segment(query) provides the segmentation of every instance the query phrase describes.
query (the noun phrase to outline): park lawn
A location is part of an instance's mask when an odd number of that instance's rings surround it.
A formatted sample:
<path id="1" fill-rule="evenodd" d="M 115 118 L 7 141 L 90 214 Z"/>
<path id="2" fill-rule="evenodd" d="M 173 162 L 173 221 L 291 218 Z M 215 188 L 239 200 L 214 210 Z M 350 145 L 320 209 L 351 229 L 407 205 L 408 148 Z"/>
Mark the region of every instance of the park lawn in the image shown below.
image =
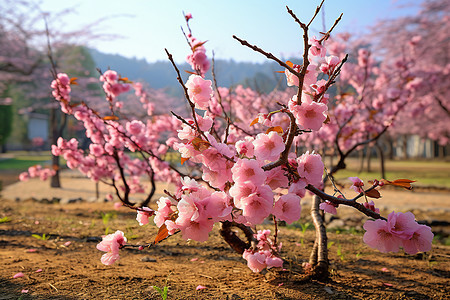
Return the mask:
<path id="1" fill-rule="evenodd" d="M 410 160 L 406 161 L 386 161 L 385 167 L 387 180 L 404 179 L 404 178 L 417 181 L 413 184 L 417 186 L 443 187 L 450 188 L 450 162 L 442 161 L 415 161 Z M 381 179 L 380 168 L 379 160 L 373 159 L 371 164 L 372 172 L 367 172 L 365 167 L 363 172 L 359 172 L 359 161 L 356 159 L 349 159 L 347 165 L 347 169 L 338 171 L 335 175 L 336 180 L 343 181 L 349 177 L 356 176 L 367 182 L 368 180 Z"/>
<path id="2" fill-rule="evenodd" d="M 41 155 L 16 155 L 15 157 L 6 159 L 0 160 L 0 170 L 13 170 L 17 171 L 24 170 L 34 165 L 38 165 L 39 164 L 44 166 L 51 164 L 51 155 L 46 153 Z"/>

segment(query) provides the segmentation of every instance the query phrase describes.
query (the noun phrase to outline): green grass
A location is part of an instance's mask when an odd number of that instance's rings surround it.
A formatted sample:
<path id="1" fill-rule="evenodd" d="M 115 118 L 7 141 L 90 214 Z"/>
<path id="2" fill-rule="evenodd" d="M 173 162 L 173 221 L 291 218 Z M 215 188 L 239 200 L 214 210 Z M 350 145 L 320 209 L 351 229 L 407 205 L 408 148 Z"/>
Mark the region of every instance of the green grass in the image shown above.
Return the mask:
<path id="1" fill-rule="evenodd" d="M 450 162 L 441 161 L 437 161 L 386 161 L 385 166 L 387 180 L 404 179 L 408 179 L 418 181 L 412 185 L 419 186 L 424 186 L 445 187 L 450 188 Z M 357 176 L 365 181 L 376 179 L 381 179 L 379 160 L 373 159 L 371 165 L 372 171 L 368 173 L 364 167 L 364 171 L 359 173 L 359 161 L 353 158 L 348 160 L 347 165 L 347 169 L 338 171 L 335 175 L 335 177 L 338 181 L 343 180 L 347 180 L 349 184 L 348 177 Z"/>
<path id="2" fill-rule="evenodd" d="M 43 155 L 22 155 L 7 159 L 0 160 L 0 170 L 15 170 L 19 171 L 21 170 L 25 170 L 31 166 L 39 164 L 44 165 L 50 165 L 51 156 L 48 153 Z"/>

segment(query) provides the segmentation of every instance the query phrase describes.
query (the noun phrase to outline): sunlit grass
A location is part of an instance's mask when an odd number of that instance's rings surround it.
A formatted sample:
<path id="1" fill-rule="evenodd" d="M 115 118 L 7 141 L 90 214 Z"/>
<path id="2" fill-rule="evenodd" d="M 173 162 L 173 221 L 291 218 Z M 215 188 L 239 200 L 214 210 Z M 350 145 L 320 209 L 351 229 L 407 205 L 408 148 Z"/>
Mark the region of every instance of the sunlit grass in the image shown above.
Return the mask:
<path id="1" fill-rule="evenodd" d="M 387 180 L 406 179 L 416 180 L 415 186 L 424 186 L 445 187 L 450 188 L 450 162 L 440 161 L 411 161 L 386 161 L 385 167 Z M 345 180 L 349 177 L 353 176 L 357 176 L 366 181 L 376 179 L 381 179 L 379 160 L 373 159 L 371 165 L 371 172 L 367 172 L 365 167 L 362 172 L 359 172 L 359 161 L 356 159 L 350 159 L 347 164 L 347 169 L 338 171 L 335 175 L 335 177 L 338 181 Z"/>
<path id="2" fill-rule="evenodd" d="M 0 170 L 25 170 L 31 166 L 39 164 L 44 165 L 50 165 L 51 155 L 49 154 L 44 154 L 40 155 L 19 155 L 12 158 L 0 160 Z"/>

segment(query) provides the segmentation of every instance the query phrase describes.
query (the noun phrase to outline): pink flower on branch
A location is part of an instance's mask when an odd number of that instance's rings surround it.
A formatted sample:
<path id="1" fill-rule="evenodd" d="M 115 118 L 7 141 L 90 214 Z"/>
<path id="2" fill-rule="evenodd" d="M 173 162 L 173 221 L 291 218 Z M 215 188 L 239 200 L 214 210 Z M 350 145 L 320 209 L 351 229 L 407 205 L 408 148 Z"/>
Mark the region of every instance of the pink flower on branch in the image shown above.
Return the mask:
<path id="1" fill-rule="evenodd" d="M 294 194 L 288 193 L 290 194 L 283 195 L 276 201 L 272 211 L 272 214 L 279 219 L 286 222 L 290 224 L 300 219 L 301 210 L 301 206 L 300 204 L 301 198 Z"/>
<path id="2" fill-rule="evenodd" d="M 364 235 L 363 240 L 366 244 L 373 248 L 375 248 L 382 252 L 397 252 L 401 246 L 407 254 L 414 254 L 420 251 L 427 251 L 431 250 L 431 245 L 433 238 L 433 234 L 430 227 L 418 224 L 415 220 L 413 214 L 409 212 L 405 213 L 397 212 L 399 213 L 391 212 L 388 216 L 388 220 L 374 220 L 376 221 L 368 220 L 363 226 L 366 231 Z"/>
<path id="3" fill-rule="evenodd" d="M 256 185 L 260 185 L 264 183 L 266 179 L 266 175 L 261 167 L 260 163 L 256 160 L 242 159 L 238 159 L 237 161 L 231 169 L 232 177 L 235 182 L 239 182 L 252 181 L 252 183 Z"/>
<path id="4" fill-rule="evenodd" d="M 411 238 L 407 240 L 403 240 L 402 246 L 405 252 L 412 255 L 421 252 L 426 252 L 431 250 L 432 246 L 432 241 L 434 236 L 432 232 L 431 233 L 431 228 L 425 225 L 419 225 L 414 232 Z"/>
<path id="5" fill-rule="evenodd" d="M 377 208 L 376 209 L 375 204 L 373 200 L 369 202 L 364 202 L 363 204 L 365 208 L 369 209 L 379 214 L 380 212 L 379 208 Z"/>
<path id="6" fill-rule="evenodd" d="M 321 156 L 318 154 L 309 154 L 309 151 L 297 158 L 297 162 L 298 166 L 297 169 L 299 176 L 305 179 L 307 183 L 316 186 L 320 186 L 324 170 L 324 165 Z"/>
<path id="7" fill-rule="evenodd" d="M 337 210 L 336 209 L 338 206 L 338 204 L 334 204 L 334 203 L 329 201 L 325 201 L 325 202 L 320 203 L 319 208 L 328 213 L 333 214 L 331 215 L 335 215 L 337 214 Z"/>
<path id="8" fill-rule="evenodd" d="M 120 259 L 119 254 L 119 249 L 126 244 L 127 240 L 123 232 L 118 230 L 113 234 L 111 234 L 104 236 L 102 241 L 97 245 L 97 249 L 101 251 L 107 252 L 101 258 L 101 262 L 106 265 L 111 265 L 116 261 Z"/>
<path id="9" fill-rule="evenodd" d="M 396 236 L 391 232 L 387 222 L 383 220 L 377 220 L 373 221 L 369 220 L 365 223 L 363 227 L 366 231 L 363 237 L 363 241 L 369 246 L 373 248 L 377 249 L 381 252 L 385 253 L 390 252 L 398 252 L 402 242 L 400 238 Z"/>
<path id="10" fill-rule="evenodd" d="M 272 131 L 268 134 L 262 133 L 258 134 L 253 142 L 254 148 L 254 152 L 257 159 L 261 161 L 274 161 L 278 159 L 280 155 L 285 149 L 285 145 L 281 136 L 276 132 Z"/>
<path id="11" fill-rule="evenodd" d="M 142 226 L 148 224 L 149 220 L 148 221 L 149 217 L 155 214 L 155 211 L 147 207 L 143 207 L 137 210 L 137 215 L 136 220 L 140 223 L 138 224 Z"/>
<path id="12" fill-rule="evenodd" d="M 364 192 L 364 189 L 362 188 L 364 185 L 363 181 L 360 178 L 356 177 L 349 177 L 349 180 L 353 183 L 351 187 L 355 192 L 359 193 Z"/>
<path id="13" fill-rule="evenodd" d="M 296 97 L 289 101 L 289 110 L 292 112 L 296 119 L 297 124 L 303 129 L 319 130 L 322 126 L 327 117 L 326 115 L 327 107 L 324 103 L 319 103 L 311 101 L 308 103 L 307 101 L 303 101 L 303 96 L 301 105 L 297 105 Z"/>
<path id="14" fill-rule="evenodd" d="M 326 53 L 326 50 L 324 46 L 322 45 L 320 40 L 318 40 L 315 36 L 311 38 L 310 38 L 308 42 L 311 46 L 309 50 L 309 56 L 314 57 L 325 57 Z"/>
<path id="15" fill-rule="evenodd" d="M 209 102 L 213 94 L 212 87 L 211 89 L 212 84 L 211 80 L 204 80 L 201 76 L 197 75 L 191 75 L 185 85 L 188 90 L 188 94 L 190 98 L 194 103 L 196 108 L 206 110 Z"/>

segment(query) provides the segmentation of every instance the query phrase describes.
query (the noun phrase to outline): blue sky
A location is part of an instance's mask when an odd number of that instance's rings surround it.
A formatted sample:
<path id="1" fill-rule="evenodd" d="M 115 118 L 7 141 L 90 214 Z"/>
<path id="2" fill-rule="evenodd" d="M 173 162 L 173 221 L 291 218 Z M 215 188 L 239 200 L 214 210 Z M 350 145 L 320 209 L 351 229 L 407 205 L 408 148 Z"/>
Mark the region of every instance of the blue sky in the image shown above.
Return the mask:
<path id="1" fill-rule="evenodd" d="M 97 26 L 97 31 L 122 36 L 120 38 L 90 41 L 88 45 L 103 52 L 131 57 L 144 58 L 150 62 L 167 59 L 164 52 L 165 47 L 174 55 L 176 62 L 184 61 L 189 49 L 179 26 L 184 26 L 183 11 L 192 13 L 193 17 L 190 23 L 194 36 L 201 40 L 209 40 L 205 45 L 209 58 L 214 50 L 216 58 L 231 59 L 242 61 L 262 62 L 266 58 L 242 46 L 231 37 L 234 34 L 282 58 L 300 55 L 302 48 L 302 40 L 300 28 L 287 13 L 285 6 L 288 5 L 302 21 L 309 21 L 316 7 L 321 2 L 317 0 L 239 0 L 220 1 L 206 0 L 161 0 L 157 1 L 149 0 L 108 1 L 104 0 L 81 1 L 43 0 L 41 7 L 43 11 L 56 11 L 70 7 L 76 7 L 76 13 L 66 16 L 63 21 L 67 24 L 67 29 L 76 28 L 103 18 L 107 18 Z M 325 22 L 327 27 L 331 26 L 340 13 L 344 14 L 343 19 L 335 32 L 347 31 L 360 36 L 378 20 L 416 13 L 421 1 L 381 0 L 374 1 L 362 0 L 326 0 L 325 5 Z M 312 36 L 322 30 L 322 14 L 319 14 L 312 26 Z M 409 8 L 404 7 L 408 3 Z"/>

